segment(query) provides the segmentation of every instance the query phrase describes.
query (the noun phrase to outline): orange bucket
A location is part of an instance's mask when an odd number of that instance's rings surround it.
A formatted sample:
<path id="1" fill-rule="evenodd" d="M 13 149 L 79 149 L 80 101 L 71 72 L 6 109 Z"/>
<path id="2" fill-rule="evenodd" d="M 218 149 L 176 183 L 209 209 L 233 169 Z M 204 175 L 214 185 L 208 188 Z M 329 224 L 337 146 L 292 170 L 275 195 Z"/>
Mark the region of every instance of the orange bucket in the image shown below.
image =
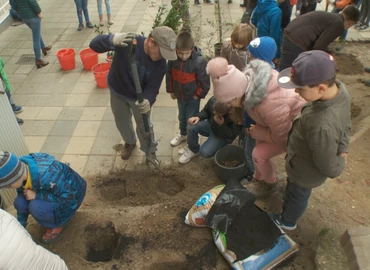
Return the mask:
<path id="1" fill-rule="evenodd" d="M 91 69 L 94 74 L 95 79 L 98 87 L 101 88 L 107 88 L 107 75 L 109 71 L 110 67 L 110 64 L 108 63 L 101 63 L 92 67 L 92 69 Z"/>
<path id="2" fill-rule="evenodd" d="M 70 48 L 65 48 L 67 49 L 62 49 L 57 51 L 56 55 L 58 58 L 61 68 L 66 71 L 69 70 L 73 70 L 75 67 L 76 62 L 75 61 L 75 53 L 74 49 Z"/>
<path id="3" fill-rule="evenodd" d="M 84 68 L 86 70 L 91 71 L 92 67 L 98 64 L 98 53 L 89 48 L 81 50 L 79 54 Z"/>

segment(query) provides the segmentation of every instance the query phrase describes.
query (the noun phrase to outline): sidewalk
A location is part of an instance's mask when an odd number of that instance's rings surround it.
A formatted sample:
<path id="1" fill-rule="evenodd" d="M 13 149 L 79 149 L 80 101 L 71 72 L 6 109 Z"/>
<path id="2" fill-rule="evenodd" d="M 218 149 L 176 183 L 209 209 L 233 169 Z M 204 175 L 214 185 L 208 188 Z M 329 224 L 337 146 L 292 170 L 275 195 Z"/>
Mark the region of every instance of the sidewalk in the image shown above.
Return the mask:
<path id="1" fill-rule="evenodd" d="M 24 111 L 18 116 L 26 121 L 21 128 L 30 152 L 46 152 L 54 155 L 58 159 L 70 163 L 75 170 L 85 176 L 106 172 L 113 168 L 130 167 L 145 162 L 144 153 L 136 148 L 130 160 L 124 162 L 112 147 L 122 141 L 116 128 L 110 108 L 109 89 L 97 89 L 92 72 L 83 71 L 78 52 L 87 47 L 96 34 L 93 29 L 84 28 L 81 32 L 77 31 L 77 18 L 74 1 L 42 0 L 38 2 L 43 10 L 42 31 L 45 44 L 53 46 L 52 50 L 45 59 L 51 63 L 45 67 L 37 70 L 34 63 L 31 32 L 25 25 L 14 27 L 10 27 L 1 34 L 0 54 L 5 63 L 5 70 L 9 77 L 13 88 L 13 97 L 17 104 L 24 106 Z M 166 165 L 178 160 L 178 147 L 172 148 L 169 143 L 177 132 L 178 128 L 176 104 L 165 91 L 165 86 L 163 82 L 152 113 L 152 120 L 154 127 L 156 140 L 159 142 L 157 156 Z M 111 32 L 139 32 L 149 33 L 160 2 L 157 0 L 157 7 L 149 7 L 149 0 L 111 0 L 111 6 L 114 25 L 110 28 Z M 214 6 L 205 4 L 201 7 L 194 6 L 191 1 L 191 15 L 196 18 L 196 36 L 207 31 L 214 31 L 205 22 L 206 18 L 214 20 Z M 61 70 L 55 54 L 61 48 L 73 48 L 76 52 L 76 69 L 66 72 Z M 237 1 L 228 5 L 226 0 L 221 0 L 223 19 L 234 22 L 241 18 L 242 10 Z M 89 1 L 89 13 L 92 24 L 99 22 L 95 1 Z M 349 38 L 370 37 L 370 33 L 360 33 L 351 30 Z M 25 54 L 30 60 L 28 64 L 16 64 Z M 201 104 L 201 108 L 212 94 L 212 90 Z M 103 53 L 99 58 L 99 62 L 105 62 Z M 170 0 L 163 2 L 170 5 Z"/>

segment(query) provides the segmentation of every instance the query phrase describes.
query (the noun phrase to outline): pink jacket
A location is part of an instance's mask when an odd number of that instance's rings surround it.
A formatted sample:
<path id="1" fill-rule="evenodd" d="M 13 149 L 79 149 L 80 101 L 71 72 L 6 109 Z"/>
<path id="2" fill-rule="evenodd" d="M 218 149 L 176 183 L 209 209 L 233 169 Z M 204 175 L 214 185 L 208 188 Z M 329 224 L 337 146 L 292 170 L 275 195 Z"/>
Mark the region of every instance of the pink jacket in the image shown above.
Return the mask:
<path id="1" fill-rule="evenodd" d="M 304 104 L 305 100 L 295 93 L 293 89 L 288 89 L 280 88 L 277 81 L 279 73 L 271 68 L 269 64 L 260 60 L 252 60 L 245 72 L 250 82 L 246 91 L 245 100 L 245 108 L 252 119 L 257 123 L 250 135 L 257 140 L 272 144 L 277 144 L 286 146 L 289 132 L 292 126 L 293 120 L 299 115 Z"/>

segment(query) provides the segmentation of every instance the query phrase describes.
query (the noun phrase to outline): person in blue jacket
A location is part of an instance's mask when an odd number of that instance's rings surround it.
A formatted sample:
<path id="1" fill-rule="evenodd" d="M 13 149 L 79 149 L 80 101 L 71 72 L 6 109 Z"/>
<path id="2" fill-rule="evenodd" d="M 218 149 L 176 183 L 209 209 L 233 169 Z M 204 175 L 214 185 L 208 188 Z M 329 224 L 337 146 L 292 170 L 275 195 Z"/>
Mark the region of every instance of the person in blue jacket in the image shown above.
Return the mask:
<path id="1" fill-rule="evenodd" d="M 133 150 L 136 146 L 137 137 L 133 128 L 132 117 L 133 115 L 137 126 L 136 130 L 140 143 L 141 150 L 146 154 L 146 160 L 158 166 L 156 156 L 157 142 L 145 136 L 145 130 L 142 118 L 142 114 L 146 114 L 150 115 L 151 107 L 156 100 L 163 78 L 166 73 L 166 60 L 176 60 L 176 35 L 172 29 L 164 26 L 154 28 L 148 37 L 141 36 L 131 33 L 120 33 L 105 35 L 99 35 L 90 42 L 90 48 L 96 52 L 103 53 L 111 50 L 115 51 L 110 70 L 107 77 L 107 81 L 110 91 L 111 103 L 111 107 L 115 120 L 116 125 L 125 143 L 121 150 L 121 158 L 125 160 L 129 159 Z M 135 53 L 136 63 L 143 95 L 145 100 L 140 103 L 136 102 L 137 96 L 129 58 L 130 49 L 130 45 L 135 38 L 136 40 L 136 48 Z M 152 123 L 150 124 L 150 132 L 154 135 Z"/>
<path id="2" fill-rule="evenodd" d="M 252 24 L 257 27 L 257 36 L 260 37 L 267 36 L 273 38 L 275 41 L 277 49 L 274 62 L 275 64 L 279 64 L 280 54 L 280 49 L 282 38 L 282 28 L 281 24 L 282 18 L 282 12 L 279 7 L 279 3 L 275 0 L 258 0 L 257 6 L 255 9 L 251 19 Z"/>
<path id="3" fill-rule="evenodd" d="M 42 243 L 50 243 L 56 240 L 63 229 L 63 227 L 74 215 L 84 199 L 86 191 L 86 181 L 76 172 L 66 164 L 56 160 L 53 156 L 45 153 L 34 153 L 18 158 L 15 154 L 5 151 L 0 151 L 0 188 L 16 188 L 18 195 L 14 201 L 14 206 L 17 211 L 17 219 L 23 227 L 26 227 L 29 214 L 31 214 L 38 223 L 47 229 L 42 239 Z"/>

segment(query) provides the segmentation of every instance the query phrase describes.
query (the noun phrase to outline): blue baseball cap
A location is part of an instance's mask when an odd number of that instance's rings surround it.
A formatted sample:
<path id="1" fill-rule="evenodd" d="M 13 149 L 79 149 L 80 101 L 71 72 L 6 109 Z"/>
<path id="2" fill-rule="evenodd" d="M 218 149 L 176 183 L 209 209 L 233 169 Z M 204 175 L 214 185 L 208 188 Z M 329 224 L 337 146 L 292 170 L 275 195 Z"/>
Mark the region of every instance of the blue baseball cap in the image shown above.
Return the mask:
<path id="1" fill-rule="evenodd" d="M 259 37 L 251 41 L 247 47 L 247 49 L 254 58 L 267 62 L 272 66 L 274 66 L 273 62 L 272 62 L 275 57 L 277 49 L 277 47 L 274 39 L 270 37 L 264 36 L 266 37 Z"/>

